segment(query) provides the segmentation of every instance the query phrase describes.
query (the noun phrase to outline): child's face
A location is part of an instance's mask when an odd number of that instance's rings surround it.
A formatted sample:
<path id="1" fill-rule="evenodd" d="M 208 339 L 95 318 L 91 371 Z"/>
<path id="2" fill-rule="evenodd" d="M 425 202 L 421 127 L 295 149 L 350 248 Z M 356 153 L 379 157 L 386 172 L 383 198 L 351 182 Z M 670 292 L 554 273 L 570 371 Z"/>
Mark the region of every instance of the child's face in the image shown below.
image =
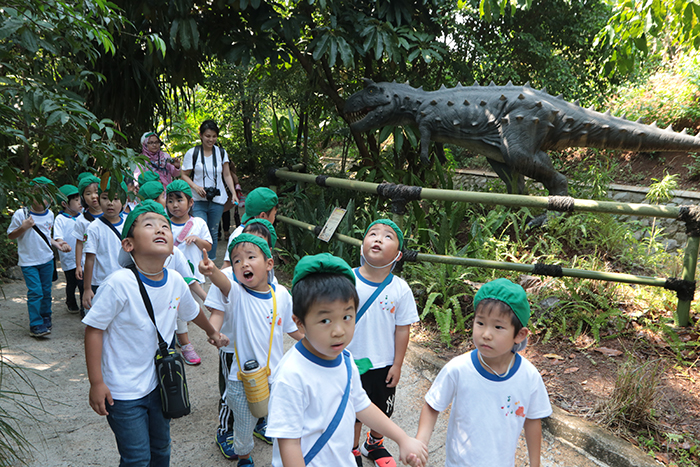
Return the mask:
<path id="1" fill-rule="evenodd" d="M 268 220 L 271 224 L 274 224 L 278 210 L 279 209 L 275 206 L 268 212 L 261 213 L 258 217 L 259 218 Z"/>
<path id="2" fill-rule="evenodd" d="M 356 310 L 354 300 L 350 298 L 348 301 L 336 300 L 331 302 L 323 301 L 314 302 L 308 310 L 303 323 L 297 316 L 292 316 L 300 331 L 304 333 L 304 344 L 306 348 L 319 358 L 327 360 L 333 360 L 340 354 L 351 341 L 354 335 Z"/>
<path id="3" fill-rule="evenodd" d="M 118 218 L 122 210 L 122 204 L 120 199 L 116 197 L 112 200 L 109 199 L 109 195 L 107 190 L 99 195 L 99 204 L 105 216 L 109 219 L 113 219 Z"/>
<path id="4" fill-rule="evenodd" d="M 389 225 L 378 223 L 373 226 L 367 233 L 363 240 L 363 252 L 366 260 L 376 266 L 383 266 L 389 264 L 394 261 L 399 253 L 399 241 L 396 233 Z"/>
<path id="5" fill-rule="evenodd" d="M 88 186 L 83 192 L 83 197 L 89 208 L 96 212 L 100 212 L 101 209 L 100 204 L 100 197 L 98 191 L 98 185 L 95 183 Z"/>
<path id="6" fill-rule="evenodd" d="M 160 204 L 166 209 L 166 196 L 165 192 L 164 192 L 160 194 L 154 201 Z"/>
<path id="7" fill-rule="evenodd" d="M 519 343 L 527 336 L 527 328 L 522 328 L 518 334 L 514 336 L 514 328 L 512 324 L 510 313 L 502 313 L 498 307 L 490 307 L 478 306 L 475 314 L 473 326 L 473 340 L 476 347 L 484 358 L 497 358 L 505 355 L 509 356 L 514 344 Z"/>
<path id="8" fill-rule="evenodd" d="M 265 292 L 269 290 L 268 281 L 268 272 L 272 270 L 274 263 L 273 259 L 267 258 L 260 248 L 256 244 L 244 242 L 235 246 L 231 252 L 231 264 L 235 275 L 239 283 L 253 290 Z"/>
<path id="9" fill-rule="evenodd" d="M 171 193 L 167 195 L 167 209 L 173 218 L 179 219 L 185 217 L 189 215 L 189 211 L 193 203 L 193 199 L 189 199 L 185 196 L 181 194 L 175 193 Z"/>
<path id="10" fill-rule="evenodd" d="M 141 256 L 154 256 L 166 258 L 172 254 L 173 248 L 173 239 L 169 221 L 163 216 L 154 212 L 146 212 L 138 217 L 133 225 L 133 236 L 123 240 L 122 245 L 125 251 L 135 253 Z"/>
<path id="11" fill-rule="evenodd" d="M 70 210 L 72 212 L 77 213 L 81 212 L 82 208 L 80 202 L 80 200 L 78 196 L 74 196 L 66 202 L 63 202 L 64 207 L 66 210 Z"/>

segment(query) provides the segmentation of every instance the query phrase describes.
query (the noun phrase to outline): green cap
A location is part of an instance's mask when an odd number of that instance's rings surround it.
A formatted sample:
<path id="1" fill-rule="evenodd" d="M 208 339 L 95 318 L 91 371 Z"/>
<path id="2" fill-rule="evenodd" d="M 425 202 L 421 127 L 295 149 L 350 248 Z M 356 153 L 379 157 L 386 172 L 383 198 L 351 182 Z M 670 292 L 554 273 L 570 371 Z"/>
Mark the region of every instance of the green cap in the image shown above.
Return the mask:
<path id="1" fill-rule="evenodd" d="M 242 218 L 242 222 L 244 223 L 262 213 L 267 212 L 274 208 L 278 203 L 278 198 L 274 191 L 265 187 L 259 187 L 250 192 L 247 196 L 245 202 L 245 213 Z"/>
<path id="2" fill-rule="evenodd" d="M 518 318 L 523 326 L 527 326 L 530 318 L 530 308 L 526 292 L 521 286 L 516 284 L 505 278 L 499 278 L 483 285 L 478 291 L 474 298 L 473 303 L 475 310 L 482 299 L 493 299 L 498 300 L 508 305 Z"/>
<path id="3" fill-rule="evenodd" d="M 399 243 L 399 250 L 403 250 L 404 237 L 403 233 L 396 223 L 388 219 L 378 219 L 371 223 L 366 230 L 363 239 L 372 227 L 376 224 L 384 224 L 392 228 L 396 232 Z"/>
<path id="4" fill-rule="evenodd" d="M 138 194 L 139 197 L 144 200 L 154 200 L 160 196 L 164 191 L 163 184 L 159 181 L 150 181 L 140 186 Z"/>
<path id="5" fill-rule="evenodd" d="M 276 231 L 272 223 L 265 219 L 254 218 L 246 223 L 246 227 L 252 224 L 258 223 L 264 225 L 267 229 L 269 231 L 271 248 L 275 247 L 277 239 Z"/>
<path id="6" fill-rule="evenodd" d="M 49 185 L 54 185 L 53 181 L 45 177 L 41 176 L 42 177 L 37 177 L 32 179 L 30 182 L 30 186 Z"/>
<path id="7" fill-rule="evenodd" d="M 168 194 L 176 192 L 181 192 L 192 198 L 192 192 L 191 188 L 188 183 L 181 179 L 177 179 L 168 184 L 166 188 L 166 193 Z"/>
<path id="8" fill-rule="evenodd" d="M 76 186 L 69 184 L 63 184 L 59 189 L 59 190 L 62 194 L 68 198 L 68 197 L 79 194 L 78 189 Z"/>
<path id="9" fill-rule="evenodd" d="M 259 236 L 247 233 L 242 233 L 234 238 L 228 248 L 229 256 L 236 245 L 243 243 L 252 243 L 260 248 L 267 258 L 271 258 L 272 257 L 270 249 L 268 243 L 263 239 Z"/>
<path id="10" fill-rule="evenodd" d="M 138 177 L 138 183 L 139 185 L 143 185 L 149 182 L 154 181 L 158 181 L 160 180 L 160 176 L 156 172 L 150 171 L 143 171 Z"/>
<path id="11" fill-rule="evenodd" d="M 124 224 L 121 236 L 122 240 L 126 238 L 133 224 L 140 215 L 149 212 L 153 212 L 164 216 L 170 224 L 170 219 L 165 210 L 161 204 L 152 200 L 144 200 L 135 207 L 128 215 Z"/>
<path id="12" fill-rule="evenodd" d="M 343 275 L 355 285 L 356 281 L 354 273 L 348 264 L 341 258 L 328 253 L 323 253 L 315 255 L 307 255 L 300 259 L 295 268 L 292 286 L 292 290 L 297 282 L 312 274 L 339 274 Z"/>
<path id="13" fill-rule="evenodd" d="M 79 175 L 78 180 L 78 193 L 82 196 L 86 188 L 92 184 L 96 183 L 99 187 L 100 179 L 94 175 L 88 172 L 84 172 Z"/>

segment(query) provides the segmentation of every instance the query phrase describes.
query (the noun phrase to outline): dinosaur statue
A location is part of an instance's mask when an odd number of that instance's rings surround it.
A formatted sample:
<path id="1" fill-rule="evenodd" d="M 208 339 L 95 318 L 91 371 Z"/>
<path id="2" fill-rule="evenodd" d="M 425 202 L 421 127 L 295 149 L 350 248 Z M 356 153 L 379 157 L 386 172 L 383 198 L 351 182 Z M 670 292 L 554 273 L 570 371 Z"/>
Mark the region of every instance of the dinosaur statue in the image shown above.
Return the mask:
<path id="1" fill-rule="evenodd" d="M 510 82 L 505 86 L 496 86 L 493 82 L 486 88 L 477 84 L 465 87 L 460 84 L 453 88 L 444 88 L 430 92 L 406 84 L 382 82 L 377 83 L 365 78 L 365 87 L 348 98 L 344 111 L 352 130 L 362 132 L 388 125 L 413 125 L 418 127 L 421 139 L 421 158 L 424 163 L 429 163 L 429 141 L 459 145 L 485 156 L 498 175 L 506 184 L 509 193 L 525 193 L 524 176 L 540 181 L 551 195 L 568 196 L 568 183 L 566 177 L 555 170 L 546 151 L 574 147 L 585 147 L 639 151 L 700 151 L 700 137 L 689 136 L 685 131 L 676 134 L 670 126 L 664 130 L 657 127 L 655 123 L 647 125 L 580 107 L 579 102 L 571 103 L 547 93 L 546 89 L 536 90 L 529 85 L 515 86 Z"/>

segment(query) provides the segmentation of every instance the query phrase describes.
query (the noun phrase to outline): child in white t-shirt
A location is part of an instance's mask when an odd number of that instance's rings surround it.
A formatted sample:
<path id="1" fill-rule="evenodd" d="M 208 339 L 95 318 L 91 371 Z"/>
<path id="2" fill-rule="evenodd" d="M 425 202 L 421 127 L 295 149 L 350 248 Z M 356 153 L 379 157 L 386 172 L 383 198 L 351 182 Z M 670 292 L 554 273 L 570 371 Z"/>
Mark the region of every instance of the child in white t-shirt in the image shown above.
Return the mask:
<path id="1" fill-rule="evenodd" d="M 419 320 L 416 304 L 411 289 L 404 280 L 392 274 L 393 267 L 402 256 L 403 232 L 395 223 L 387 219 L 379 219 L 370 224 L 365 233 L 361 250 L 361 266 L 353 271 L 357 279 L 356 286 L 360 301 L 355 336 L 347 348 L 352 352 L 359 370 L 363 387 L 374 404 L 390 418 L 394 409 L 395 394 L 409 340 L 410 325 Z M 361 422 L 356 422 L 353 452 L 358 466 L 362 464 L 362 454 L 380 466 L 395 467 L 395 461 L 383 444 L 383 434 L 374 430 L 370 430 L 364 443 L 360 444 Z"/>
<path id="2" fill-rule="evenodd" d="M 59 250 L 59 257 L 61 262 L 61 266 L 66 279 L 66 305 L 69 312 L 76 313 L 80 310 L 75 298 L 75 290 L 78 289 L 81 303 L 82 303 L 83 289 L 82 280 L 78 280 L 75 275 L 76 269 L 76 260 L 74 252 L 77 239 L 73 235 L 73 231 L 77 223 L 77 219 L 82 210 L 78 188 L 73 185 L 65 184 L 58 189 L 67 199 L 61 202 L 63 208 L 59 213 L 54 222 L 54 239 L 57 241 L 65 241 L 71 248 L 71 252 L 63 252 Z"/>
<path id="3" fill-rule="evenodd" d="M 102 216 L 102 211 L 99 200 L 99 191 L 100 179 L 89 172 L 84 172 L 79 175 L 78 180 L 78 190 L 83 211 L 78 217 L 74 228 L 72 234 L 76 241 L 75 251 L 76 265 L 75 275 L 77 280 L 81 281 L 85 290 L 84 270 L 85 260 L 84 244 L 87 240 L 87 229 L 92 222 Z M 82 301 L 84 294 L 84 290 L 80 303 L 80 314 L 82 319 L 85 312 Z M 87 289 L 91 285 L 87 282 Z"/>
<path id="4" fill-rule="evenodd" d="M 51 230 L 54 219 L 53 213 L 48 209 L 51 197 L 47 190 L 47 185 L 54 185 L 52 181 L 44 177 L 36 177 L 30 183 L 38 200 L 32 201 L 31 210 L 26 208 L 18 209 L 13 215 L 7 233 L 10 240 L 17 240 L 18 248 L 18 264 L 21 268 L 28 291 L 27 296 L 27 302 L 29 317 L 30 337 L 43 337 L 51 332 L 52 326 L 51 292 L 53 275 L 55 268 L 52 246 L 64 252 L 70 251 L 70 246 L 64 241 L 51 240 Z"/>
<path id="5" fill-rule="evenodd" d="M 90 308 L 92 299 L 102 282 L 113 272 L 120 268 L 118 258 L 121 247 L 120 237 L 124 224 L 123 206 L 120 197 L 120 189 L 125 192 L 124 187 L 119 186 L 113 200 L 109 198 L 110 184 L 115 182 L 111 178 L 105 190 L 99 189 L 99 200 L 103 215 L 89 226 L 87 230 L 87 240 L 84 246 L 84 250 L 86 255 L 84 273 L 84 284 L 83 306 L 86 310 Z"/>
<path id="6" fill-rule="evenodd" d="M 401 460 L 415 466 L 425 465 L 428 453 L 424 443 L 410 437 L 371 402 L 362 386 L 358 370 L 347 347 L 354 335 L 356 310 L 359 301 L 355 285 L 355 276 L 349 266 L 340 258 L 326 253 L 303 257 L 296 265 L 292 287 L 294 321 L 305 337 L 287 352 L 277 368 L 270 398 L 267 433 L 274 441 L 272 467 L 299 465 L 314 466 L 355 467 L 355 460 L 351 452 L 353 432 L 356 418 L 375 430 L 379 430 L 399 444 Z"/>
<path id="7" fill-rule="evenodd" d="M 446 467 L 476 466 L 513 467 L 515 463 L 515 453 L 520 433 L 524 429 L 530 467 L 540 467 L 541 433 L 541 419 L 550 415 L 552 411 L 547 392 L 539 372 L 531 363 L 516 352 L 525 346 L 528 331 L 527 326 L 530 316 L 530 308 L 523 288 L 502 277 L 483 285 L 474 298 L 473 338 L 476 349 L 452 360 L 441 370 L 425 397 L 426 401 L 421 413 L 417 438 L 428 444 L 439 413 L 452 405 L 446 438 Z"/>
<path id="8" fill-rule="evenodd" d="M 89 403 L 97 415 L 105 415 L 116 439 L 122 465 L 169 465 L 170 453 L 170 420 L 164 417 L 153 358 L 158 347 L 157 330 L 166 342 L 170 342 L 174 334 L 177 315 L 184 320 L 191 320 L 206 332 L 210 342 L 216 346 L 227 345 L 228 339 L 213 328 L 192 297 L 183 278 L 175 271 L 164 269 L 164 263 L 172 251 L 172 236 L 169 220 L 162 206 L 151 201 L 144 201 L 134 208 L 124 223 L 122 246 L 124 253 L 129 255 L 137 269 L 120 269 L 108 276 L 94 297 L 93 306 L 83 321 L 87 326 L 85 334 L 86 361 L 90 384 Z M 137 271 L 153 306 L 155 325 L 150 318 L 139 290 L 134 270 Z"/>
<path id="9" fill-rule="evenodd" d="M 255 360 L 261 368 L 265 366 L 273 372 L 283 354 L 283 332 L 298 340 L 301 336 L 292 320 L 291 297 L 283 286 L 269 282 L 269 274 L 274 264 L 268 243 L 258 236 L 244 233 L 238 236 L 230 246 L 232 268 L 220 272 L 207 256 L 200 264 L 200 271 L 213 281 L 205 304 L 212 313 L 210 320 L 215 329 L 221 329 L 225 321 L 230 321 L 230 338 L 236 358 L 229 373 L 226 391 L 226 401 L 233 414 L 233 449 L 239 460 L 238 466 L 252 465 L 250 454 L 254 445 L 253 430 L 258 420 L 250 411 L 243 386 L 237 375 L 248 361 Z"/>

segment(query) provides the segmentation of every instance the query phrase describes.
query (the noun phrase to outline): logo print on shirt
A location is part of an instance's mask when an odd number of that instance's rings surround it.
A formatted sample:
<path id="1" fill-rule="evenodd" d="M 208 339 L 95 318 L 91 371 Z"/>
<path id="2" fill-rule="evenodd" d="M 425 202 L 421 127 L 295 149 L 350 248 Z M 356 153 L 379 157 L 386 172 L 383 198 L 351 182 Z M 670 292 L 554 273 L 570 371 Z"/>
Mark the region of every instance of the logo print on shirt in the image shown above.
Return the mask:
<path id="1" fill-rule="evenodd" d="M 379 301 L 381 310 L 384 312 L 388 312 L 392 314 L 394 314 L 396 310 L 396 307 L 393 300 L 389 300 L 389 299 L 388 295 L 385 295 L 384 299 Z"/>
<path id="2" fill-rule="evenodd" d="M 512 402 L 511 400 L 511 396 L 508 396 L 505 405 L 501 406 L 501 410 L 504 410 L 506 417 L 513 414 L 516 416 L 525 418 L 526 416 L 525 411 L 523 406 L 522 406 L 520 401 Z"/>

